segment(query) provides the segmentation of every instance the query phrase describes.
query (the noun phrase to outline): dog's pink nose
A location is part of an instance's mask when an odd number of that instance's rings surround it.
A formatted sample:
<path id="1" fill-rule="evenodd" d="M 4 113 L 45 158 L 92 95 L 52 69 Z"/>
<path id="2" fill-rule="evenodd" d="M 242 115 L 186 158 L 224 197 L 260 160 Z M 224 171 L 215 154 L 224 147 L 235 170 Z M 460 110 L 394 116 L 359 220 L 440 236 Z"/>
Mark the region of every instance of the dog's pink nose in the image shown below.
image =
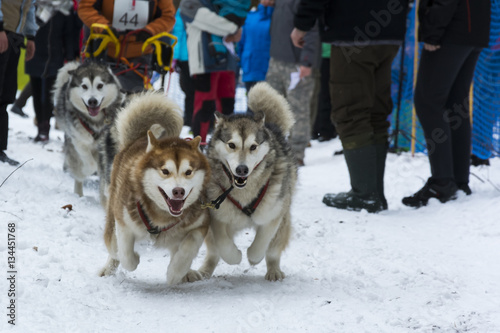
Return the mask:
<path id="1" fill-rule="evenodd" d="M 176 199 L 183 199 L 185 194 L 185 189 L 180 187 L 177 187 L 172 190 L 173 198 Z"/>

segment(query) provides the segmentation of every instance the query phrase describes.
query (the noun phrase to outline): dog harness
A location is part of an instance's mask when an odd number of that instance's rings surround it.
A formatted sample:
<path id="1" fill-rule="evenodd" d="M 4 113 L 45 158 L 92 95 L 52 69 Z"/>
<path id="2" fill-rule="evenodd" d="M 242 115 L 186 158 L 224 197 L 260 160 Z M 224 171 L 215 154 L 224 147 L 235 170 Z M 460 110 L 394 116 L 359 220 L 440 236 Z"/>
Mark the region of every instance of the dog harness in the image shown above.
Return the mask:
<path id="1" fill-rule="evenodd" d="M 251 203 L 244 207 L 236 200 L 232 197 L 229 194 L 234 187 L 233 184 L 227 191 L 223 186 L 219 184 L 219 186 L 223 192 L 217 199 L 213 200 L 210 204 L 206 204 L 201 207 L 204 208 L 213 208 L 218 209 L 226 197 L 239 209 L 246 215 L 249 217 L 253 214 L 256 209 L 265 195 L 267 191 L 269 184 L 270 180 L 269 179 L 259 192 L 259 194 Z M 225 173 L 228 177 L 232 185 L 233 180 L 231 174 L 225 165 L 221 163 L 223 169 Z M 256 167 L 261 164 L 259 163 Z"/>
<path id="2" fill-rule="evenodd" d="M 147 230 L 150 234 L 157 235 L 162 232 L 167 231 L 172 228 L 174 227 L 181 222 L 183 221 L 179 219 L 179 221 L 164 228 L 160 229 L 156 226 L 153 227 L 151 221 L 145 212 L 139 200 L 136 204 L 138 212 L 143 222 L 147 229 Z"/>

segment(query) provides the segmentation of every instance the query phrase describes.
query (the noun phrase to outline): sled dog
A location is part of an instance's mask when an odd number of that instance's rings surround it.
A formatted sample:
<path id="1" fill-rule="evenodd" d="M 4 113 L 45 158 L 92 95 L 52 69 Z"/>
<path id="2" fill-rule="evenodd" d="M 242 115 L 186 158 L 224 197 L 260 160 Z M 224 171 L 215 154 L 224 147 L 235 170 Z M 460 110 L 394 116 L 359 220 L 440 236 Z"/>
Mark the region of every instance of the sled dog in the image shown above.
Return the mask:
<path id="1" fill-rule="evenodd" d="M 109 139 L 115 117 L 125 101 L 125 95 L 120 91 L 121 87 L 117 78 L 105 64 L 90 61 L 83 64 L 75 61 L 68 63 L 59 70 L 53 92 L 54 96 L 55 115 L 58 125 L 65 133 L 64 146 L 64 169 L 68 171 L 74 179 L 74 192 L 83 197 L 83 183 L 84 179 L 97 171 L 100 178 L 100 190 L 101 204 L 105 205 L 106 177 L 108 179 L 114 152 L 109 150 L 114 146 L 104 142 Z"/>
<path id="2" fill-rule="evenodd" d="M 229 264 L 237 264 L 241 262 L 242 254 L 233 241 L 235 234 L 246 228 L 254 228 L 256 232 L 255 237 L 247 252 L 249 263 L 256 266 L 265 256 L 267 265 L 266 279 L 271 281 L 282 280 L 285 276 L 280 267 L 280 257 L 289 240 L 291 231 L 291 219 L 290 208 L 297 178 L 297 166 L 292 151 L 285 139 L 295 122 L 286 99 L 264 82 L 253 86 L 248 95 L 248 105 L 254 114 L 236 114 L 228 116 L 216 112 L 216 127 L 206 150 L 212 172 L 212 176 L 207 192 L 210 199 L 215 198 L 222 202 L 219 208 L 211 210 L 210 231 L 206 238 L 207 248 L 207 255 L 203 264 L 199 271 L 205 278 L 212 275 L 220 257 Z"/>
<path id="3" fill-rule="evenodd" d="M 203 279 L 199 272 L 191 269 L 191 265 L 201 246 L 208 230 L 210 214 L 208 210 L 202 209 L 201 202 L 205 200 L 205 193 L 210 176 L 209 162 L 199 148 L 201 138 L 199 136 L 190 141 L 178 138 L 183 124 L 181 112 L 176 104 L 166 99 L 162 94 L 146 93 L 131 99 L 128 105 L 118 114 L 116 124 L 118 143 L 118 152 L 113 163 L 104 238 L 109 254 L 107 263 L 100 272 L 101 276 L 113 274 L 119 265 L 130 271 L 135 270 L 139 263 L 139 256 L 134 250 L 135 241 L 151 237 L 157 247 L 165 247 L 169 250 L 171 257 L 167 272 L 167 283 L 172 285 L 182 282 L 190 282 Z"/>

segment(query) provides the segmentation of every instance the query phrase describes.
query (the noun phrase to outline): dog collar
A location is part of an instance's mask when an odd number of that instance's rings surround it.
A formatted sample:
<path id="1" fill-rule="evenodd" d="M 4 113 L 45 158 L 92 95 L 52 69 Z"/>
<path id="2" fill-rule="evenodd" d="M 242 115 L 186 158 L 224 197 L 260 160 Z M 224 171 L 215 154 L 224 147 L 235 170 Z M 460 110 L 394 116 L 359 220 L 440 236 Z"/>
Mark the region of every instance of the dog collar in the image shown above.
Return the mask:
<path id="1" fill-rule="evenodd" d="M 82 118 L 78 117 L 79 120 L 81 124 L 84 128 L 91 136 L 95 137 L 95 131 L 93 130 L 92 129 Z"/>
<path id="2" fill-rule="evenodd" d="M 144 210 L 139 200 L 136 203 L 137 209 L 142 221 L 146 227 L 148 232 L 155 235 L 168 230 L 174 227 L 182 221 L 183 220 L 181 220 L 162 229 L 160 229 L 156 226 L 153 227 L 151 221 Z"/>

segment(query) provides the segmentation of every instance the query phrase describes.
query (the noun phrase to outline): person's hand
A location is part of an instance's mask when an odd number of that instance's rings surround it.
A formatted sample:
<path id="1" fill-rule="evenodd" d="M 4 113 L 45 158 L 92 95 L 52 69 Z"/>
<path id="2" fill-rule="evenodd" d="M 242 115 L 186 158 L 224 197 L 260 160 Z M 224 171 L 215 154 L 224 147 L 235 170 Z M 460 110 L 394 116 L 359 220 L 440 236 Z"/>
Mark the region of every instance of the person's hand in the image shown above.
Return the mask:
<path id="1" fill-rule="evenodd" d="M 35 44 L 33 40 L 28 40 L 26 46 L 26 50 L 25 61 L 28 61 L 32 59 L 35 53 Z"/>
<path id="2" fill-rule="evenodd" d="M 261 0 L 260 3 L 264 6 L 271 6 L 271 7 L 275 5 L 275 0 Z"/>
<path id="3" fill-rule="evenodd" d="M 3 52 L 7 51 L 9 45 L 8 44 L 8 40 L 7 35 L 5 31 L 1 31 L 0 34 L 0 53 L 5 53 Z"/>
<path id="4" fill-rule="evenodd" d="M 136 40 L 139 41 L 144 42 L 151 37 L 152 37 L 152 34 L 148 31 L 144 29 L 141 29 L 136 35 Z"/>
<path id="5" fill-rule="evenodd" d="M 424 49 L 428 51 L 431 51 L 432 52 L 437 50 L 440 49 L 440 45 L 435 45 L 427 43 L 424 43 Z"/>
<path id="6" fill-rule="evenodd" d="M 304 42 L 304 37 L 306 33 L 305 31 L 300 30 L 296 28 L 294 28 L 290 36 L 295 47 L 301 48 L 304 46 L 305 40 Z"/>
<path id="7" fill-rule="evenodd" d="M 225 41 L 228 42 L 234 42 L 236 43 L 240 41 L 242 34 L 242 29 L 241 27 L 233 34 L 228 35 L 225 37 Z"/>
<path id="8" fill-rule="evenodd" d="M 303 78 L 311 75 L 312 69 L 311 67 L 301 66 L 299 68 L 299 78 L 301 79 Z"/>

